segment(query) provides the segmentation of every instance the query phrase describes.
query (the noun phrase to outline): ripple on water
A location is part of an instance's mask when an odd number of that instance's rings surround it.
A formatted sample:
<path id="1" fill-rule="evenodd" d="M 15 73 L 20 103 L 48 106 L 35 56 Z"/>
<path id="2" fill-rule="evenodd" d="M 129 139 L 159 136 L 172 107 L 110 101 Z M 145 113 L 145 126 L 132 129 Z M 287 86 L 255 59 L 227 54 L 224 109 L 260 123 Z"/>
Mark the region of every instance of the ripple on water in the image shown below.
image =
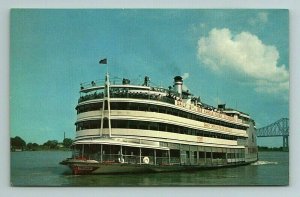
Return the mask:
<path id="1" fill-rule="evenodd" d="M 257 161 L 257 162 L 250 164 L 253 165 L 277 165 L 278 163 L 279 162 L 265 161 Z"/>

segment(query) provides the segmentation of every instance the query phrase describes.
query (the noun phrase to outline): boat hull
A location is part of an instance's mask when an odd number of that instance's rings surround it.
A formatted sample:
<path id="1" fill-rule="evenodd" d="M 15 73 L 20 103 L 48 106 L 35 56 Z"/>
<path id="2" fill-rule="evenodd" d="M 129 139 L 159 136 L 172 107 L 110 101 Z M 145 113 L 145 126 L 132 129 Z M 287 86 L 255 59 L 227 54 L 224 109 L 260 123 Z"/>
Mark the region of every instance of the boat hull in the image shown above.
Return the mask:
<path id="1" fill-rule="evenodd" d="M 219 168 L 226 167 L 231 167 L 245 165 L 252 163 L 253 162 L 243 162 L 231 164 L 221 165 L 208 166 L 200 165 L 182 165 L 178 164 L 174 165 L 156 165 L 138 164 L 116 163 L 93 163 L 85 161 L 62 161 L 61 164 L 69 166 L 72 171 L 73 175 L 94 174 L 109 174 L 132 173 L 148 173 L 163 172 L 186 171 L 191 171 L 209 169 Z"/>

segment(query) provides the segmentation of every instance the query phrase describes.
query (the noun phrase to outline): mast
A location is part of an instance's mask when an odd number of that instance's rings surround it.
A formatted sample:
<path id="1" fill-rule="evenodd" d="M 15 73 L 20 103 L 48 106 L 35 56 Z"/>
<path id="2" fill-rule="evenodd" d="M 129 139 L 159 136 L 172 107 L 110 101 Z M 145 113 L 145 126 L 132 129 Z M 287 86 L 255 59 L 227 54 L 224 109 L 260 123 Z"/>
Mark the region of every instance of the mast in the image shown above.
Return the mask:
<path id="1" fill-rule="evenodd" d="M 104 123 L 103 119 L 104 121 L 104 116 L 105 102 L 104 98 L 105 96 L 103 98 L 102 108 L 101 119 L 101 126 L 99 135 L 102 137 L 103 135 L 103 121 Z"/>
<path id="2" fill-rule="evenodd" d="M 105 84 L 106 91 L 107 95 L 106 93 L 106 98 L 105 100 L 107 101 L 108 109 L 108 123 L 109 133 L 109 137 L 111 137 L 111 125 L 110 110 L 110 87 L 109 74 L 107 70 L 105 81 L 106 86 Z"/>
<path id="3" fill-rule="evenodd" d="M 105 80 L 104 93 L 102 109 L 101 124 L 100 134 L 101 138 L 103 136 L 103 132 L 104 116 L 105 104 L 107 100 L 107 105 L 108 113 L 106 118 L 108 119 L 109 137 L 111 137 L 111 127 L 110 110 L 110 84 L 108 68 L 107 64 L 107 60 L 106 58 L 99 61 L 99 64 L 106 64 L 106 73 Z"/>

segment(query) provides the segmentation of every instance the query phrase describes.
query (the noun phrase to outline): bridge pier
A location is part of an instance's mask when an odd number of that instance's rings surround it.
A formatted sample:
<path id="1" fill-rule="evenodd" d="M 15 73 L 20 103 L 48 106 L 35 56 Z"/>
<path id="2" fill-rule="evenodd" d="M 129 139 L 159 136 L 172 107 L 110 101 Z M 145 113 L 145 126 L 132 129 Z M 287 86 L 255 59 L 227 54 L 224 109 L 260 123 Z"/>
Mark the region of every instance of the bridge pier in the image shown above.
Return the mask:
<path id="1" fill-rule="evenodd" d="M 288 135 L 284 135 L 283 138 L 283 150 L 288 151 L 289 150 L 288 141 Z"/>

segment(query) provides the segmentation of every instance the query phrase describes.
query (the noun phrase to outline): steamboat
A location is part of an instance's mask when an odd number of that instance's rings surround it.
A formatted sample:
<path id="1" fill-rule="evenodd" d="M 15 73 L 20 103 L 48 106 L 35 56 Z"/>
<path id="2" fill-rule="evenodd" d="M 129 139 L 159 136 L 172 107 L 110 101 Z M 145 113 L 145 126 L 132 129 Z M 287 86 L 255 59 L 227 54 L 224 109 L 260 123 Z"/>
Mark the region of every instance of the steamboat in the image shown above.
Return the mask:
<path id="1" fill-rule="evenodd" d="M 214 107 L 203 102 L 187 90 L 183 90 L 183 79 L 179 76 L 174 77 L 174 85 L 167 88 L 153 87 L 150 83 L 149 77 L 145 77 L 143 83 L 138 85 L 131 84 L 129 79 L 121 79 L 119 83 L 115 81 L 111 81 L 107 72 L 103 85 L 93 81 L 89 84 L 81 84 L 80 95 L 76 109 L 77 113 L 76 128 L 76 137 L 72 145 L 72 157 L 63 160 L 60 164 L 69 166 L 74 174 L 101 174 L 143 172 L 162 172 L 171 171 L 194 170 L 241 165 L 245 165 L 257 161 L 256 129 L 254 120 L 247 114 L 236 109 L 228 108 L 224 104 Z"/>

